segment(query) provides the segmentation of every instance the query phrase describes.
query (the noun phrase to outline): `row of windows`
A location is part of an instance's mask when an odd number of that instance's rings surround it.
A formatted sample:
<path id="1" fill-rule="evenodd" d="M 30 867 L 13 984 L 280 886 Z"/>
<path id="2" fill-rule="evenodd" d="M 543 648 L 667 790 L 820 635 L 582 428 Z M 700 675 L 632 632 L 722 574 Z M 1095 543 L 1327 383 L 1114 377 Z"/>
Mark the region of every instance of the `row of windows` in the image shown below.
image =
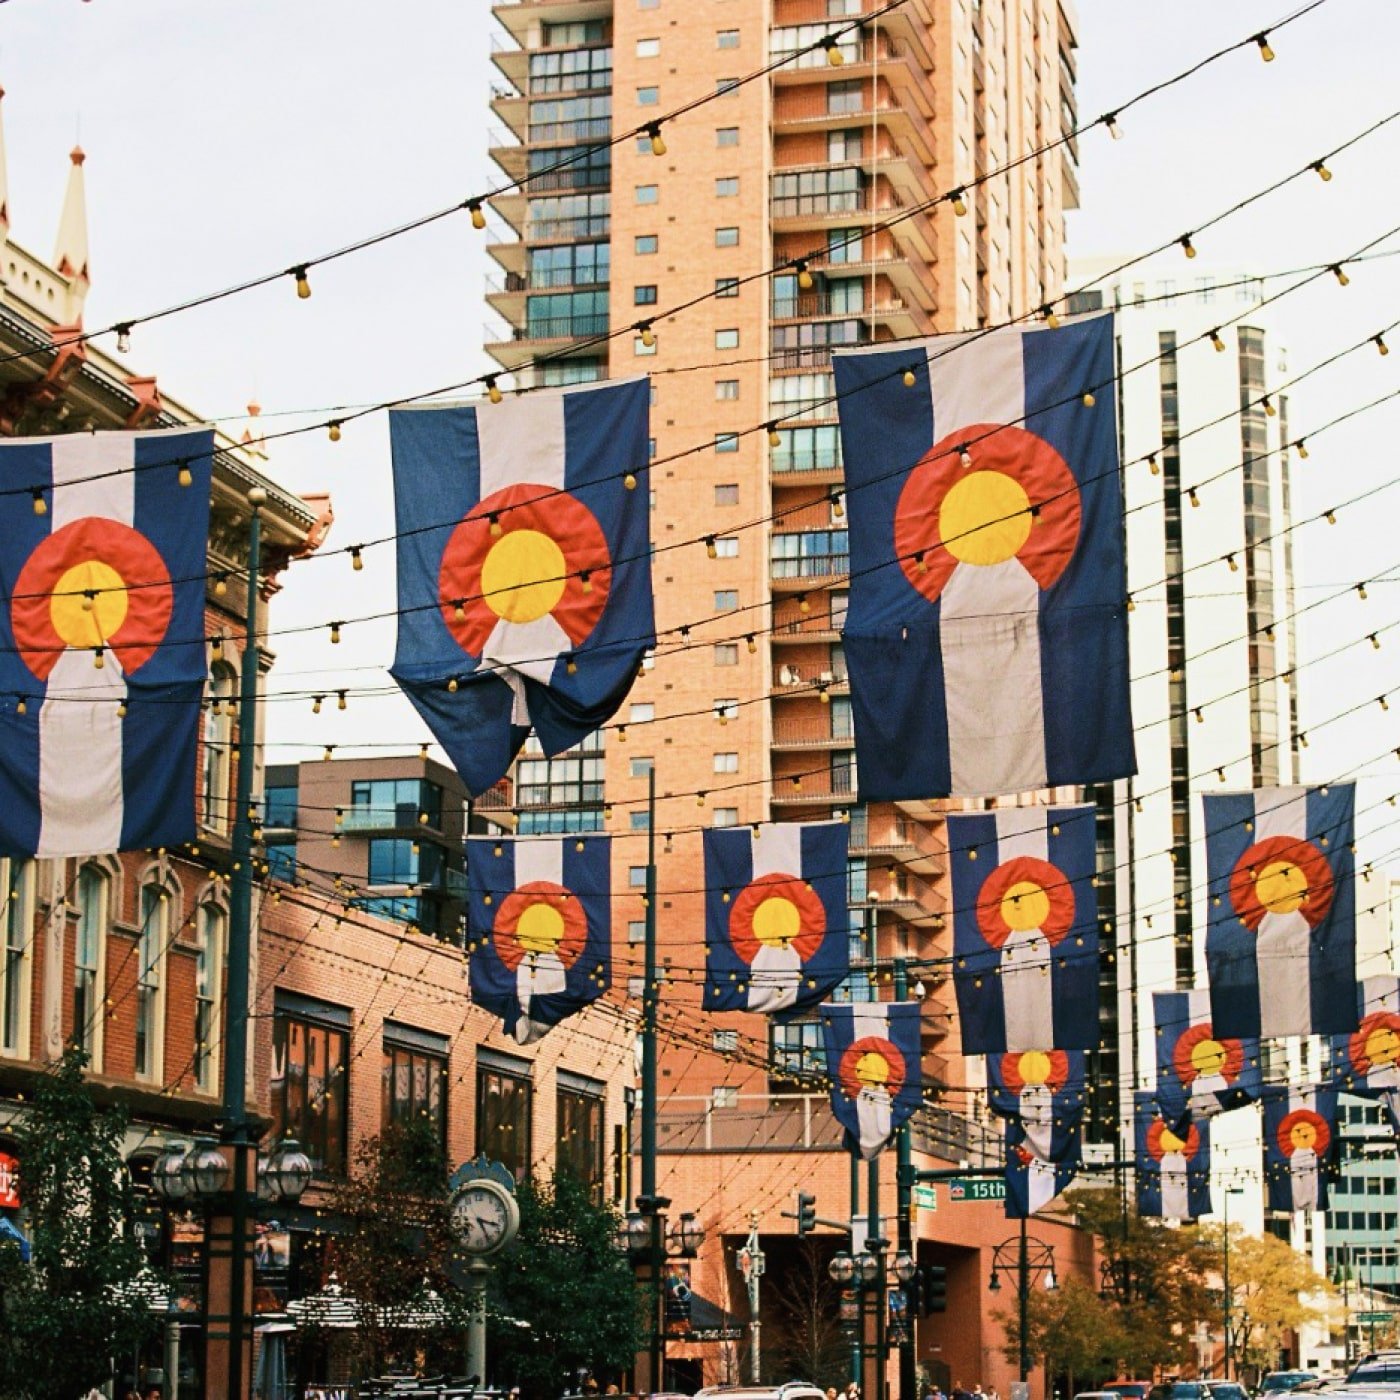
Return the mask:
<path id="1" fill-rule="evenodd" d="M 660 56 L 661 40 L 657 37 L 636 39 L 635 50 L 637 58 L 650 58 Z M 740 45 L 740 31 L 736 29 L 724 29 L 716 31 L 716 49 L 737 49 Z M 654 4 L 642 4 L 640 8 L 646 9 L 657 8 Z"/>
<path id="2" fill-rule="evenodd" d="M 528 282 L 531 288 L 607 285 L 610 272 L 610 245 L 605 242 L 593 243 L 573 243 L 557 246 L 539 247 L 528 250 Z"/>
<path id="3" fill-rule="evenodd" d="M 1347 1230 L 1395 1233 L 1400 1216 L 1394 1212 L 1331 1210 L 1328 1214 L 1329 1226 L 1339 1230 Z"/>
<path id="4" fill-rule="evenodd" d="M 639 205 L 653 205 L 659 203 L 659 186 L 652 183 L 634 185 L 634 202 Z M 721 198 L 737 197 L 739 193 L 739 178 L 735 176 L 729 177 L 717 177 L 714 182 L 714 192 L 716 197 Z"/>
<path id="5" fill-rule="evenodd" d="M 660 103 L 659 87 L 655 85 L 644 85 L 636 88 L 636 103 L 640 106 L 654 106 Z M 716 92 L 720 97 L 737 96 L 741 87 L 741 79 L 734 76 L 716 79 Z M 860 110 L 859 105 L 854 110 Z"/>
<path id="6" fill-rule="evenodd" d="M 1336 1194 L 1344 1194 L 1374 1196 L 1396 1196 L 1398 1179 L 1395 1175 L 1379 1176 L 1366 1176 L 1344 1175 L 1337 1182 L 1333 1189 Z"/>
<path id="7" fill-rule="evenodd" d="M 279 1010 L 274 1018 L 271 1098 L 274 1137 L 296 1136 L 321 1173 L 344 1174 L 348 1156 L 350 1031 L 312 1016 Z M 439 1054 L 418 1041 L 431 1038 L 400 1035 L 386 1035 L 382 1046 L 381 1125 L 427 1120 L 446 1149 L 449 1111 L 449 1056 L 445 1047 Z M 520 1182 L 531 1176 L 534 1088 L 527 1063 L 517 1069 L 478 1063 L 476 1073 L 476 1153 L 503 1163 Z M 572 1170 L 601 1202 L 604 1176 L 604 1086 L 557 1085 L 555 1142 L 557 1166 Z"/>
<path id="8" fill-rule="evenodd" d="M 529 55 L 528 68 L 530 95 L 611 89 L 613 73 L 613 52 L 610 46 L 552 52 L 536 51 Z"/>

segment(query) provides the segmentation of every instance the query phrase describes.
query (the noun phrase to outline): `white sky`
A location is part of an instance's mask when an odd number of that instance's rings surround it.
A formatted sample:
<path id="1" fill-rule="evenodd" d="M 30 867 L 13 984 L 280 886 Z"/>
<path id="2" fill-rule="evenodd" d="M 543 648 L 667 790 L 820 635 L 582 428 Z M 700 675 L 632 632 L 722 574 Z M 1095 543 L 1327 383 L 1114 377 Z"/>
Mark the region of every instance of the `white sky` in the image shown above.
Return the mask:
<path id="1" fill-rule="evenodd" d="M 299 260 L 488 187 L 495 175 L 487 157 L 490 22 L 484 0 L 224 0 L 11 0 L 0 9 L 0 51 L 13 238 L 46 257 L 51 253 L 70 147 L 80 132 L 87 163 L 93 285 L 86 322 L 100 325 Z M 1274 64 L 1244 51 L 1125 115 L 1120 143 L 1098 130 L 1081 139 L 1082 210 L 1071 218 L 1071 255 L 1132 254 L 1175 235 L 1327 150 L 1400 105 L 1392 75 L 1400 41 L 1400 7 L 1391 0 L 1334 0 L 1276 36 Z M 271 431 L 293 410 L 374 401 L 465 379 L 490 367 L 482 353 L 484 241 L 462 216 L 312 273 L 313 299 L 298 302 L 289 281 L 135 331 L 132 368 L 158 374 L 165 391 L 213 416 L 235 416 L 255 393 Z M 1276 271 L 1340 257 L 1400 222 L 1400 122 L 1334 162 L 1330 185 L 1310 177 L 1200 239 L 1201 261 Z M 1079 108 L 1089 118 L 1283 13 L 1288 0 L 1082 0 Z M 340 546 L 388 532 L 392 518 L 385 417 L 352 425 L 335 447 L 320 432 L 274 446 L 271 470 L 292 488 L 333 490 Z M 1349 289 L 1326 283 L 1286 301 L 1278 314 L 1296 371 L 1400 317 L 1400 258 L 1354 269 Z M 1388 524 L 1400 505 L 1400 488 L 1295 537 L 1300 598 L 1400 565 Z M 1295 513 L 1301 518 L 1394 477 L 1396 408 L 1384 408 L 1311 445 L 1311 460 L 1296 469 Z M 353 575 L 345 558 L 294 569 L 275 605 L 278 628 L 393 608 L 392 550 L 381 548 Z M 312 717 L 306 704 L 273 708 L 273 739 L 349 743 L 360 737 L 417 743 L 421 730 L 404 702 L 389 697 Z M 294 674 L 327 665 L 357 685 L 382 680 L 394 639 L 388 623 L 353 627 L 334 651 L 323 633 L 280 640 L 275 686 L 301 684 Z M 1392 356 L 1360 355 L 1293 392 L 1294 433 L 1400 386 L 1400 333 Z M 1400 683 L 1400 632 L 1386 650 L 1302 673 L 1305 726 Z M 1391 710 L 1311 734 L 1311 776 L 1320 781 L 1400 740 L 1400 694 Z M 1301 623 L 1303 657 L 1400 618 L 1400 582 L 1315 613 Z M 1371 800 L 1400 785 L 1400 763 L 1372 764 Z M 1400 836 L 1383 832 L 1369 854 L 1400 848 Z M 282 749 L 273 760 L 315 751 Z"/>

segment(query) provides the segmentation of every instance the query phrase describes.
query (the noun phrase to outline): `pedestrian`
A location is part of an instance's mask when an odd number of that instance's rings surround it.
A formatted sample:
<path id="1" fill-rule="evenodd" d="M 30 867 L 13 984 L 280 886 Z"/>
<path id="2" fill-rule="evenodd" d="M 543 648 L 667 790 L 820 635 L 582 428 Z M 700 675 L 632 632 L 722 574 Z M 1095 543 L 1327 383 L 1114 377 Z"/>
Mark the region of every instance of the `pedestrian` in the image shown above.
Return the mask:
<path id="1" fill-rule="evenodd" d="M 825 1400 L 837 1400 L 838 1393 L 835 1387 L 828 1386 L 826 1390 L 825 1395 Z"/>
<path id="2" fill-rule="evenodd" d="M 974 1384 L 973 1392 L 974 1400 L 985 1400 L 984 1392 L 980 1382 Z"/>
<path id="3" fill-rule="evenodd" d="M 972 1395 L 961 1382 L 954 1382 L 953 1388 L 951 1394 L 951 1400 L 972 1400 Z"/>

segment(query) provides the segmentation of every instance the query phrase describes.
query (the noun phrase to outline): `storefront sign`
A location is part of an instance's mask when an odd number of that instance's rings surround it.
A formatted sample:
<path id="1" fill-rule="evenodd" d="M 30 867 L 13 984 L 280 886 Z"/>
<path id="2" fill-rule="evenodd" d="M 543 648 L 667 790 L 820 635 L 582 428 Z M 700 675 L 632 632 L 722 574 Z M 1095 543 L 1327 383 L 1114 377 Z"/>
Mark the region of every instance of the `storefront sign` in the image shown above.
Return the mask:
<path id="1" fill-rule="evenodd" d="M 21 1204 L 19 1193 L 19 1163 L 16 1158 L 4 1152 L 0 1152 L 0 1209 L 19 1209 Z"/>

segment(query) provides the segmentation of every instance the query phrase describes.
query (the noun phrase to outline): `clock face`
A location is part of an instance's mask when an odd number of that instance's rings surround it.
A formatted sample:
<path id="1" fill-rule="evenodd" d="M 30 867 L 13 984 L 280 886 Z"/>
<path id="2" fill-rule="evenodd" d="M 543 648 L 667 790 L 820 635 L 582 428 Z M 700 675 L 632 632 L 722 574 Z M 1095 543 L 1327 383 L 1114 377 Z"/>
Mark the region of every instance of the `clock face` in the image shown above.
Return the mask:
<path id="1" fill-rule="evenodd" d="M 513 1232 L 513 1202 L 505 1191 L 494 1183 L 478 1181 L 468 1184 L 456 1193 L 450 1208 L 451 1228 L 465 1249 L 472 1254 L 489 1254 L 502 1247 Z"/>

